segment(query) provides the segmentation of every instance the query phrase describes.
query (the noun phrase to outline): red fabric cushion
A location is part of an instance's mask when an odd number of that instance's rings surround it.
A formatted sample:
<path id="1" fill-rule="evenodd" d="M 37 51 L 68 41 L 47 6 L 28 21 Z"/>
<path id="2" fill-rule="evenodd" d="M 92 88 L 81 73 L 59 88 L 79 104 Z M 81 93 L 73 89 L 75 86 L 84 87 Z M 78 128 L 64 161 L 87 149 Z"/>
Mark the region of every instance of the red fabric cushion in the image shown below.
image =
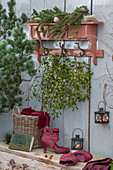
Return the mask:
<path id="1" fill-rule="evenodd" d="M 106 159 L 97 160 L 89 162 L 88 162 L 82 170 L 109 170 L 110 169 L 110 165 L 109 165 L 112 161 L 112 159 L 110 158 L 104 158 Z"/>
<path id="2" fill-rule="evenodd" d="M 39 111 L 37 111 L 30 114 L 33 116 L 39 115 L 38 116 L 38 125 L 37 123 L 38 129 L 46 128 L 44 127 L 49 127 L 50 119 L 50 118 L 47 112 Z"/>
<path id="3" fill-rule="evenodd" d="M 24 108 L 21 113 L 23 115 L 31 115 L 31 113 L 36 112 L 35 110 L 30 107 L 31 108 Z"/>
<path id="4" fill-rule="evenodd" d="M 47 112 L 40 111 L 36 111 L 34 110 L 30 107 L 31 108 L 24 108 L 21 113 L 23 115 L 29 115 L 34 116 L 38 116 L 38 125 L 37 123 L 38 129 L 42 129 L 46 127 L 49 127 L 50 119 L 50 118 Z"/>

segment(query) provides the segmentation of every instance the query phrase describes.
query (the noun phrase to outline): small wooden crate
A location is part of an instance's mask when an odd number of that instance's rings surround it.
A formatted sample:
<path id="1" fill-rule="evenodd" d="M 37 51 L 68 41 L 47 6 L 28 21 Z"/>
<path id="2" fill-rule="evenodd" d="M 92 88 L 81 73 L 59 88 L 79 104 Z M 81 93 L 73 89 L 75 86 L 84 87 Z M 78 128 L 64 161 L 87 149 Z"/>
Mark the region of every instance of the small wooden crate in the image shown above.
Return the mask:
<path id="1" fill-rule="evenodd" d="M 22 134 L 26 134 L 33 135 L 34 137 L 34 141 L 33 148 L 38 148 L 42 147 L 42 142 L 38 140 L 38 128 L 37 124 L 38 122 L 38 116 L 30 116 L 22 115 L 20 114 L 20 110 L 18 106 L 15 106 L 13 109 L 13 113 L 14 129 L 14 133 Z M 15 110 L 17 107 L 18 112 L 16 115 Z"/>

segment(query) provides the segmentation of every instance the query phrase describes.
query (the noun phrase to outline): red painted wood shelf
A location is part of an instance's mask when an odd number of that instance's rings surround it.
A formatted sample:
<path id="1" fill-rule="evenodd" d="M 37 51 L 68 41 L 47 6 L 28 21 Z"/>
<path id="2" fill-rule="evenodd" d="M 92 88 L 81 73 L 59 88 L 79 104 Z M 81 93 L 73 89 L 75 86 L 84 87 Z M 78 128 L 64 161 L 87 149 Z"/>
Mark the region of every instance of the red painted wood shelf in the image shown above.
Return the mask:
<path id="1" fill-rule="evenodd" d="M 81 22 L 81 26 L 78 28 L 73 36 L 70 36 L 70 32 L 72 31 L 72 28 L 68 29 L 65 36 L 64 36 L 63 40 L 79 40 L 86 40 L 90 42 L 90 45 L 88 49 L 85 49 L 85 53 L 83 57 L 91 57 L 93 58 L 93 62 L 96 66 L 97 64 L 97 57 L 101 58 L 104 57 L 104 50 L 98 50 L 97 47 L 97 25 L 99 24 L 103 24 L 103 22 Z M 38 24 L 39 23 L 26 23 L 23 25 L 29 25 L 30 27 L 29 31 L 31 38 L 35 39 L 37 42 L 35 46 L 35 50 L 34 52 L 37 56 L 37 60 L 40 61 L 41 61 L 41 55 L 44 55 L 44 49 L 42 48 L 40 48 L 40 43 L 39 38 L 36 31 L 35 30 Z M 70 49 L 66 49 L 67 51 L 66 56 L 80 56 L 80 54 L 81 50 Z M 40 33 L 41 40 L 55 40 L 55 38 L 49 37 L 49 38 L 46 36 L 44 37 L 42 32 L 40 28 L 39 29 L 39 35 Z M 59 54 L 61 53 L 61 49 L 55 49 L 55 48 L 50 51 L 49 50 L 49 55 Z M 44 26 L 45 28 L 49 27 L 54 24 L 54 23 L 52 24 L 47 24 Z M 60 40 L 60 39 L 61 38 L 57 39 Z"/>

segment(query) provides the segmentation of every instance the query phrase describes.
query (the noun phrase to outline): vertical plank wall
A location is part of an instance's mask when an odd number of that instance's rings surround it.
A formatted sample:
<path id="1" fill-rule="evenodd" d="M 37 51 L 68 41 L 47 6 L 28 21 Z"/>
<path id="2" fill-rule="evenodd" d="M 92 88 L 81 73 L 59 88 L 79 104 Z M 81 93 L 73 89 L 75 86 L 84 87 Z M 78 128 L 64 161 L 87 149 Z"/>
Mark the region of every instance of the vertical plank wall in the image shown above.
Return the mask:
<path id="1" fill-rule="evenodd" d="M 97 17 L 97 19 L 103 21 L 104 23 L 103 25 L 98 27 L 98 48 L 103 49 L 104 49 L 104 59 L 98 59 L 98 65 L 96 66 L 95 67 L 92 63 L 92 68 L 94 72 L 94 74 L 92 80 L 92 84 L 91 103 L 91 115 L 92 113 L 91 120 L 91 151 L 97 154 L 99 154 L 107 156 L 113 156 L 113 110 L 107 107 L 107 111 L 110 111 L 110 120 L 109 124 L 103 125 L 95 124 L 94 121 L 93 111 L 97 110 L 97 106 L 99 101 L 103 100 L 103 96 L 104 84 L 106 83 L 108 84 L 110 80 L 107 76 L 101 77 L 107 73 L 106 69 L 107 71 L 106 64 L 109 69 L 111 73 L 113 73 L 112 68 L 113 70 L 113 63 L 112 58 L 113 50 L 111 49 L 113 45 L 112 32 L 113 34 L 113 1 L 109 0 L 108 1 L 106 0 L 103 1 L 99 0 L 100 1 L 95 0 L 94 3 L 93 12 Z M 109 105 L 112 105 L 113 103 L 112 92 L 108 97 L 107 101 Z M 106 47 L 108 46 L 104 43 L 107 43 L 109 47 Z"/>
<path id="2" fill-rule="evenodd" d="M 108 80 L 102 76 L 106 74 L 106 63 L 108 62 L 112 64 L 111 56 L 113 51 L 107 47 L 103 41 L 103 40 L 109 44 L 112 48 L 113 43 L 110 34 L 112 33 L 113 21 L 113 0 L 93 0 L 93 12 L 96 16 L 97 20 L 104 22 L 104 24 L 98 26 L 98 49 L 104 49 L 104 58 L 97 58 L 97 67 L 91 61 L 91 68 L 94 73 L 92 77 L 91 101 L 91 128 L 90 149 L 91 153 L 98 154 L 104 156 L 109 156 L 113 158 L 113 110 L 107 107 L 106 109 L 110 111 L 110 120 L 109 124 L 103 125 L 95 124 L 94 119 L 94 111 L 98 110 L 97 106 L 98 106 L 99 101 L 103 100 L 103 91 L 104 85 Z M 79 103 L 79 110 L 73 112 L 67 109 L 64 111 L 64 115 L 60 117 L 53 122 L 51 118 L 51 127 L 58 127 L 60 130 L 60 139 L 59 144 L 70 147 L 71 143 L 72 131 L 76 128 L 82 128 L 84 135 L 84 150 L 88 151 L 88 100 L 83 103 Z M 22 12 L 26 12 L 30 17 L 34 7 L 37 11 L 41 11 L 43 9 L 52 8 L 56 5 L 62 10 L 64 10 L 64 0 L 23 0 L 16 0 L 16 5 L 15 9 L 18 16 L 20 16 Z M 1 116 L 0 121 L 0 140 L 3 140 L 3 134 L 9 130 L 12 130 L 13 126 L 11 114 L 12 113 Z M 66 0 L 66 12 L 72 12 L 77 6 L 86 5 L 90 8 L 90 0 Z M 40 108 L 40 104 L 36 101 L 31 101 L 30 103 L 24 102 L 22 107 L 30 106 L 30 105 L 34 108 Z M 7 9 L 7 0 L 0 0 L 0 1 L 4 6 Z M 21 88 L 28 88 L 29 85 L 23 84 Z M 27 32 L 28 38 L 29 36 L 28 29 L 29 28 L 25 27 L 25 31 Z M 38 64 L 34 55 L 34 60 L 36 65 Z M 55 45 L 50 42 L 49 46 Z M 108 101 L 112 103 L 112 98 Z"/>

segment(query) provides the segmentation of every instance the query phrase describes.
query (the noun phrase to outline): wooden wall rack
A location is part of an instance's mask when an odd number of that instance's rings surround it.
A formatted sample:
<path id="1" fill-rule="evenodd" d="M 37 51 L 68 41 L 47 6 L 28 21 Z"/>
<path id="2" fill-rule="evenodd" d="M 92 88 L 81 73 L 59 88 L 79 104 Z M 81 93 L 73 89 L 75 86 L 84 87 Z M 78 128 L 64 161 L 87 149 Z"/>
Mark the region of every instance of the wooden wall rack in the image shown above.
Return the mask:
<path id="1" fill-rule="evenodd" d="M 100 58 L 104 57 L 104 50 L 97 50 L 97 25 L 99 24 L 103 24 L 103 22 L 82 22 L 80 27 L 78 28 L 73 36 L 70 36 L 70 32 L 72 31 L 72 28 L 68 29 L 64 38 L 62 39 L 65 40 L 75 40 L 81 41 L 88 40 L 90 43 L 90 45 L 88 49 L 85 49 L 84 57 L 91 57 L 93 58 L 93 62 L 96 66 L 97 64 L 97 57 L 101 57 Z M 35 39 L 37 42 L 35 46 L 35 51 L 33 52 L 37 55 L 37 59 L 40 63 L 41 59 L 41 55 L 44 55 L 44 48 L 41 48 L 39 38 L 36 31 L 35 30 L 38 24 L 39 23 L 26 23 L 23 25 L 29 25 L 30 27 L 29 31 L 30 33 L 31 38 Z M 66 52 L 66 56 L 80 56 L 81 50 L 70 49 L 66 49 L 67 53 Z M 50 51 L 49 50 L 49 55 L 60 54 L 61 54 L 61 49 L 55 49 L 55 48 Z M 48 39 L 47 36 L 44 37 L 42 32 L 39 28 L 39 32 L 40 34 L 41 40 L 54 40 L 56 39 L 49 37 Z M 49 26 L 51 26 L 51 24 L 43 26 L 46 28 Z"/>

